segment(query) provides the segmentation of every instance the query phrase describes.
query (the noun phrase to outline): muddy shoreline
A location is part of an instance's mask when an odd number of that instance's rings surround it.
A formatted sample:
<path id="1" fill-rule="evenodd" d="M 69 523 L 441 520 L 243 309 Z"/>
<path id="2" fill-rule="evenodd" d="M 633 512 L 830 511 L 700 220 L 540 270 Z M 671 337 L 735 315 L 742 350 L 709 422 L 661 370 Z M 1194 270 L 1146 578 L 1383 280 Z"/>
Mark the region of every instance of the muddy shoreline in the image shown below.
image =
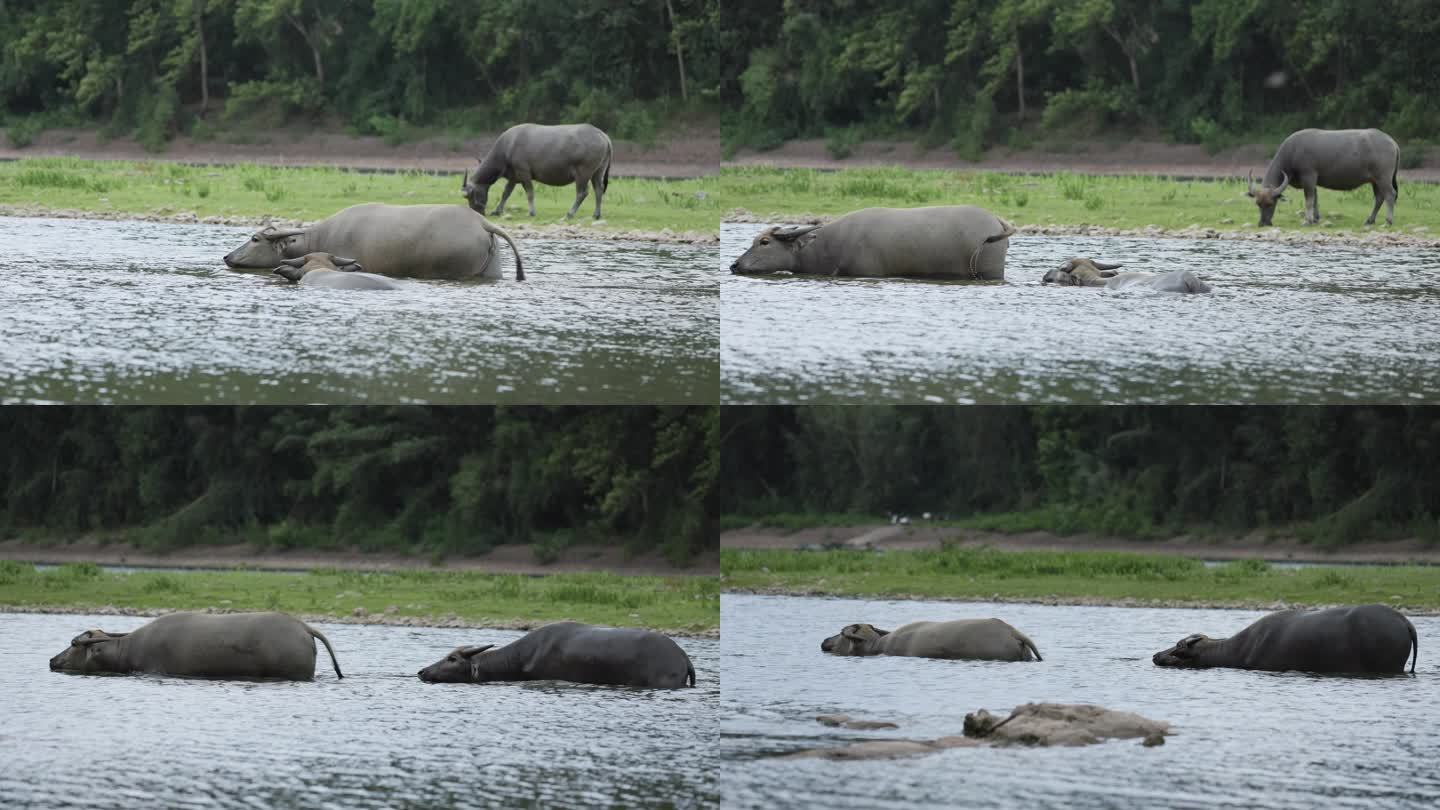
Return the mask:
<path id="1" fill-rule="evenodd" d="M 313 222 L 282 217 L 246 216 L 217 216 L 199 217 L 194 212 L 142 213 L 115 211 L 89 211 L 73 209 L 56 209 L 37 206 L 0 205 L 0 216 L 84 220 L 158 222 L 185 224 L 223 225 L 258 229 L 266 225 L 293 228 L 309 227 Z M 718 233 L 691 230 L 675 231 L 667 228 L 656 231 L 633 229 L 609 230 L 581 224 L 557 224 L 541 226 L 504 222 L 501 226 L 513 236 L 523 239 L 568 239 L 594 241 L 634 241 L 667 244 L 709 245 L 719 244 Z"/>
<path id="2" fill-rule="evenodd" d="M 851 599 L 921 601 L 968 603 L 1031 604 L 1051 606 L 1199 609 L 1230 609 L 1276 611 L 1297 608 L 1315 608 L 1348 607 L 1348 604 L 1293 604 L 1278 600 L 1184 600 L 1092 597 L 1084 596 L 1051 596 L 1031 598 L 1009 597 L 996 594 L 989 596 L 957 596 L 953 597 L 910 594 L 874 594 L 860 595 L 821 588 L 792 587 L 739 588 L 722 585 L 723 594 L 738 594 L 828 597 Z M 1440 616 L 1440 609 L 1404 607 L 1405 614 L 1417 616 Z"/>
<path id="3" fill-rule="evenodd" d="M 552 622 L 534 622 L 518 620 L 496 621 L 480 623 L 462 619 L 453 615 L 439 618 L 367 613 L 347 616 L 339 616 L 324 614 L 292 614 L 308 623 L 321 623 L 457 629 L 479 629 L 527 631 Z M 165 609 L 141 609 L 109 605 L 95 607 L 73 606 L 21 606 L 0 604 L 0 613 L 67 615 L 94 615 L 148 617 L 156 617 L 178 611 Z M 653 628 L 666 635 L 693 638 L 717 639 L 721 636 L 718 628 L 702 631 L 665 628 Z M 248 612 L 241 610 L 219 609 L 212 607 L 197 611 L 214 614 Z"/>
<path id="4" fill-rule="evenodd" d="M 940 526 L 875 524 L 843 527 L 819 527 L 795 531 L 758 527 L 721 532 L 721 549 L 767 549 L 794 550 L 821 548 L 894 551 L 937 550 L 944 548 L 989 548 L 1003 551 L 1118 552 L 1170 555 L 1220 561 L 1254 559 L 1272 562 L 1347 565 L 1440 565 L 1440 545 L 1414 540 L 1360 543 L 1329 549 L 1308 545 L 1293 537 L 1268 537 L 1260 532 L 1226 538 L 1203 538 L 1185 534 L 1163 540 L 1134 540 L 1088 534 L 1063 536 L 1041 531 L 1010 534 Z"/>
<path id="5" fill-rule="evenodd" d="M 1425 235 L 1424 231 L 1405 233 L 1395 230 L 1377 229 L 1360 233 L 1330 233 L 1273 228 L 1259 229 L 1223 230 L 1196 225 L 1178 229 L 1167 229 L 1152 225 L 1139 228 L 1119 228 L 1091 225 L 1027 224 L 1013 223 L 1020 236 L 1083 236 L 1139 238 L 1212 239 L 1247 241 L 1314 246 L 1340 245 L 1379 248 L 1440 248 L 1440 238 Z M 776 212 L 757 214 L 742 208 L 734 208 L 722 217 L 722 223 L 763 224 L 824 224 L 839 218 L 843 214 L 827 215 Z"/>
<path id="6" fill-rule="evenodd" d="M 535 560 L 530 546 L 500 545 L 484 556 L 448 558 L 433 562 L 425 557 L 345 551 L 298 550 L 283 552 L 257 550 L 246 544 L 188 547 L 161 554 L 122 543 L 102 543 L 92 540 L 50 545 L 8 540 L 0 542 L 0 559 L 25 563 L 58 565 L 89 562 L 104 566 L 126 566 L 181 570 L 306 571 L 320 569 L 385 572 L 419 570 L 439 572 L 465 572 L 540 576 L 565 573 L 606 573 L 642 576 L 716 576 L 719 572 L 718 552 L 710 551 L 701 554 L 686 568 L 673 567 L 664 557 L 652 552 L 627 558 L 621 549 L 611 546 L 574 546 L 564 550 L 556 561 L 546 565 Z"/>

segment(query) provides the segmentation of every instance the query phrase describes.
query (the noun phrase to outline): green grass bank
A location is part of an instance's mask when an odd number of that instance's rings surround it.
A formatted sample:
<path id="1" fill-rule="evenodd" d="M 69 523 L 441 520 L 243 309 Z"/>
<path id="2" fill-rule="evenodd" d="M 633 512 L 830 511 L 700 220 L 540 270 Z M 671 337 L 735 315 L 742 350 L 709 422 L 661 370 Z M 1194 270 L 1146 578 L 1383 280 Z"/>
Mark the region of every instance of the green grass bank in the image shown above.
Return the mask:
<path id="1" fill-rule="evenodd" d="M 173 218 L 189 213 L 202 220 L 210 217 L 315 221 L 356 203 L 377 202 L 396 204 L 462 204 L 459 173 L 433 174 L 415 171 L 379 173 L 330 168 L 296 168 L 253 165 L 202 166 L 160 161 L 99 161 L 62 158 L 38 158 L 0 163 L 0 206 L 42 216 L 46 210 L 80 211 L 109 216 L 124 214 Z M 714 233 L 721 211 L 716 176 L 680 180 L 612 179 L 604 201 L 604 223 L 592 226 L 594 196 L 587 197 L 573 222 L 581 228 L 601 231 L 657 233 L 663 230 Z M 556 187 L 535 184 L 537 217 L 529 218 L 523 190 L 517 187 L 503 217 L 491 219 L 505 227 L 521 224 L 542 228 L 561 224 L 574 198 L 574 186 Z M 491 205 L 497 204 L 504 185 L 492 187 Z"/>
<path id="2" fill-rule="evenodd" d="M 271 610 L 322 618 L 363 618 L 368 621 L 401 624 L 460 622 L 468 626 L 504 628 L 566 620 L 608 625 L 643 627 L 680 634 L 714 634 L 719 628 L 719 583 L 715 577 L 649 577 L 593 573 L 535 576 L 423 571 L 365 572 L 325 569 L 302 573 L 252 572 L 154 572 L 112 573 L 87 562 L 37 572 L 31 564 L 0 560 L 0 612 L 7 608 L 64 611 L 130 609 L 147 612 L 217 609 L 232 611 Z"/>
<path id="3" fill-rule="evenodd" d="M 914 207 L 932 205 L 978 205 L 1022 227 L 1099 227 L 1137 231 L 1152 226 L 1165 231 L 1178 231 L 1194 227 L 1236 232 L 1257 230 L 1258 209 L 1246 194 L 1247 180 L 1181 180 L 1160 176 L 1108 176 L 1075 174 L 1017 175 L 998 172 L 872 168 L 826 171 L 756 167 L 726 167 L 719 174 L 720 196 L 743 208 L 757 221 L 796 219 L 809 215 L 834 216 L 869 207 Z M 1292 188 L 1275 214 L 1275 232 L 1302 231 L 1308 234 L 1353 235 L 1373 230 L 1362 225 L 1373 205 L 1373 193 L 1365 186 L 1349 192 L 1319 190 L 1320 226 L 1302 226 L 1303 193 Z M 1440 236 L 1440 185 L 1404 182 L 1403 172 L 1393 231 L 1420 236 L 1432 230 Z M 1384 231 L 1384 209 L 1377 219 Z"/>
<path id="4" fill-rule="evenodd" d="M 860 551 L 823 551 L 721 550 L 722 581 L 727 591 L 865 597 L 1146 605 L 1267 607 L 1280 601 L 1288 605 L 1320 605 L 1382 603 L 1413 611 L 1440 612 L 1440 566 L 1368 566 L 1279 568 L 1258 560 L 1245 560 L 1212 567 L 1185 557 L 1107 552 L 1006 552 L 984 549 L 949 549 L 937 551 L 893 551 L 882 554 Z"/>

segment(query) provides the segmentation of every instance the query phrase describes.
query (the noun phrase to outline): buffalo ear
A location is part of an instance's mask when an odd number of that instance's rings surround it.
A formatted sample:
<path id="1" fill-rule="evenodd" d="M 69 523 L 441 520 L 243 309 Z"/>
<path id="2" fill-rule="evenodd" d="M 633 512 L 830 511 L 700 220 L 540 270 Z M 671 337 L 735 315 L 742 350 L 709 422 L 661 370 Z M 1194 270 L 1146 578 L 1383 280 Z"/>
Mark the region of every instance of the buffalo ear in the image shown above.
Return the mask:
<path id="1" fill-rule="evenodd" d="M 862 642 L 865 640 L 863 636 L 859 635 L 858 628 L 862 625 L 851 625 L 844 628 L 841 633 L 842 637 L 855 641 Z"/>
<path id="2" fill-rule="evenodd" d="M 462 657 L 469 658 L 494 647 L 494 644 L 484 645 L 485 646 L 472 647 L 461 650 Z"/>
<path id="3" fill-rule="evenodd" d="M 882 630 L 877 628 L 871 627 L 879 636 L 883 636 L 887 635 L 891 632 L 887 630 Z"/>

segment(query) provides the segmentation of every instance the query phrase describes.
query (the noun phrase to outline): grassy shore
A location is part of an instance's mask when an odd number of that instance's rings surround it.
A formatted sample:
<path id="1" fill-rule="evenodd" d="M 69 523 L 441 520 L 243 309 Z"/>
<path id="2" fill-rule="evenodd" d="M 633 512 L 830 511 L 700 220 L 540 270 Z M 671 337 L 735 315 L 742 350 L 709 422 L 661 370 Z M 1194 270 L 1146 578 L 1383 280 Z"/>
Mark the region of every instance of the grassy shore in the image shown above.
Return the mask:
<path id="1" fill-rule="evenodd" d="M 1256 230 L 1259 210 L 1246 194 L 1247 179 L 1182 181 L 1158 176 L 1102 176 L 1065 173 L 1023 176 L 995 172 L 874 168 L 825 171 L 755 167 L 726 167 L 719 176 L 719 195 L 763 221 L 794 220 L 804 215 L 833 216 L 868 207 L 906 207 L 967 204 L 981 206 L 1020 226 L 1094 226 L 1122 229 L 1143 229 L 1151 225 L 1170 232 L 1195 226 L 1224 231 Z M 1367 186 L 1348 192 L 1319 190 L 1322 224 L 1312 227 L 1302 226 L 1303 193 L 1294 188 L 1275 214 L 1276 230 L 1303 230 L 1312 233 L 1351 234 L 1368 230 L 1363 224 L 1373 205 L 1373 194 Z M 1402 176 L 1394 230 L 1417 233 L 1416 227 L 1440 233 L 1440 185 L 1405 183 Z"/>
<path id="2" fill-rule="evenodd" d="M 564 619 L 598 624 L 643 627 L 683 634 L 713 634 L 719 627 L 719 583 L 714 577 L 658 577 L 603 574 L 558 574 L 541 577 L 450 572 L 411 571 L 382 573 L 323 570 L 300 574 L 261 572 L 110 573 L 92 564 L 67 565 L 41 572 L 24 563 L 0 560 L 0 612 L 6 607 L 65 610 L 122 608 L 145 612 L 212 608 L 231 611 L 274 610 L 315 617 L 375 617 L 395 623 L 462 623 L 468 626 L 503 627 L 527 626 Z"/>
<path id="3" fill-rule="evenodd" d="M 0 164 L 0 205 L 36 212 L 61 209 L 96 213 L 171 216 L 188 212 L 203 220 L 211 216 L 314 221 L 359 202 L 462 204 L 459 173 L 433 174 L 419 172 L 367 173 L 328 168 L 288 168 L 253 165 L 199 166 L 167 162 L 94 161 L 63 158 L 35 158 Z M 720 212 L 716 177 L 672 181 L 613 178 L 604 202 L 605 221 L 600 225 L 587 225 L 593 212 L 593 195 L 584 202 L 574 221 L 582 226 L 607 231 L 715 231 Z M 538 227 L 561 223 L 574 198 L 574 188 L 535 185 L 537 217 L 529 217 L 522 188 L 512 194 L 505 216 L 494 220 L 503 226 L 521 223 Z M 503 184 L 492 188 L 492 208 L 503 191 Z"/>
<path id="4" fill-rule="evenodd" d="M 1185 557 L 1106 552 L 1004 552 L 992 550 L 892 551 L 881 555 L 859 551 L 792 552 L 724 549 L 720 558 L 724 588 L 729 591 L 920 599 L 970 599 L 1032 602 L 1257 607 L 1282 602 L 1290 606 L 1383 603 L 1415 611 L 1440 612 L 1440 566 L 1369 566 L 1306 568 L 1277 568 L 1259 560 L 1245 560 L 1212 567 Z"/>

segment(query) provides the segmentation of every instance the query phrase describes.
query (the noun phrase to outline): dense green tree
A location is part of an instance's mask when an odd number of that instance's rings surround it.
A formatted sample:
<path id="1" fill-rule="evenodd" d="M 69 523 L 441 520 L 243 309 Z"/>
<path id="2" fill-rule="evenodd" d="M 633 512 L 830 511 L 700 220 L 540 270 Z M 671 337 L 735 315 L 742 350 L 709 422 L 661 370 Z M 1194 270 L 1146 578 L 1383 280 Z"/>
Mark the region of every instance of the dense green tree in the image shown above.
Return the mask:
<path id="1" fill-rule="evenodd" d="M 277 125 L 292 117 L 337 118 L 365 131 L 387 133 L 398 121 L 464 123 L 475 129 L 497 130 L 520 121 L 590 120 L 618 137 L 644 137 L 658 126 L 654 111 L 702 109 L 715 105 L 722 62 L 716 33 L 720 14 L 718 0 L 497 0 L 483 4 L 467 0 L 6 0 L 0 7 L 0 116 L 45 113 L 56 119 L 100 119 L 119 132 L 137 127 L 147 144 L 158 146 L 173 134 L 212 112 L 214 98 L 235 121 Z"/>
<path id="2" fill-rule="evenodd" d="M 892 407 L 726 408 L 719 508 L 725 513 L 758 516 L 783 512 L 871 514 L 937 512 L 957 516 L 1026 510 L 1060 510 L 1074 529 L 1142 534 L 1200 526 L 1236 530 L 1307 523 L 1318 538 L 1339 542 L 1403 533 L 1440 537 L 1440 409 L 1419 407 Z"/>
<path id="3" fill-rule="evenodd" d="M 551 548 L 575 541 L 623 543 L 633 551 L 656 548 L 678 561 L 716 544 L 717 409 L 686 407 L 489 408 L 355 407 L 326 408 L 207 407 L 5 408 L 0 414 L 0 442 L 10 449 L 0 470 L 0 525 L 14 531 L 39 529 L 54 534 L 125 531 L 147 543 L 168 546 L 248 538 L 276 544 L 476 552 L 506 542 L 538 543 Z"/>
<path id="4" fill-rule="evenodd" d="M 1074 0 L 902 0 L 878 5 L 850 0 L 739 0 L 723 12 L 721 38 L 734 61 L 722 74 L 729 95 L 723 126 L 729 146 L 769 146 L 791 137 L 816 137 L 836 128 L 860 127 L 863 134 L 919 133 L 971 153 L 1033 120 L 1032 106 L 1042 107 L 1041 126 L 1054 131 L 1094 132 L 1105 128 L 1145 126 L 1181 141 L 1222 143 L 1226 133 L 1285 133 L 1298 127 L 1383 127 L 1400 139 L 1431 138 L 1440 126 L 1440 116 L 1427 101 L 1440 87 L 1440 72 L 1430 44 L 1440 32 L 1440 17 L 1426 0 L 1380 0 L 1364 4 L 1341 0 Z"/>

